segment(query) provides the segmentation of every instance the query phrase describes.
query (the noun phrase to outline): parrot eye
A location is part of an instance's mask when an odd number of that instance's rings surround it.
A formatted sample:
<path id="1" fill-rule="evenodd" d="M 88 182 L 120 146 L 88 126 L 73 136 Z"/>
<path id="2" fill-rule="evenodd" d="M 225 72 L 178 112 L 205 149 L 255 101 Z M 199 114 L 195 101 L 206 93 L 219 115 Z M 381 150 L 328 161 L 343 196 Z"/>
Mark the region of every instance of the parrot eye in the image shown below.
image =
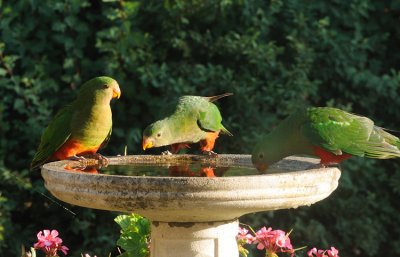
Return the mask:
<path id="1" fill-rule="evenodd" d="M 156 136 L 159 138 L 160 136 L 161 138 L 161 133 L 158 133 Z"/>
<path id="2" fill-rule="evenodd" d="M 261 160 L 264 156 L 264 154 L 263 153 L 259 153 L 259 156 L 258 156 Z"/>
<path id="3" fill-rule="evenodd" d="M 109 88 L 109 85 L 105 84 L 103 86 L 104 90 L 105 89 Z"/>

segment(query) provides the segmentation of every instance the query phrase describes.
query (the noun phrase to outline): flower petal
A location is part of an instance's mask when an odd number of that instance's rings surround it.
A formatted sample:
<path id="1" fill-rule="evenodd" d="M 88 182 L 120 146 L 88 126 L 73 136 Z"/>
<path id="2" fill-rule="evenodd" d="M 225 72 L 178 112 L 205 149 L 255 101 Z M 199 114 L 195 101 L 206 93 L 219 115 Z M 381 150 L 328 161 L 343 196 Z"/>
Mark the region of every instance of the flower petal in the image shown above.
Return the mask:
<path id="1" fill-rule="evenodd" d="M 51 232 L 51 236 L 53 237 L 57 237 L 59 234 L 60 233 L 56 230 L 52 230 Z"/>

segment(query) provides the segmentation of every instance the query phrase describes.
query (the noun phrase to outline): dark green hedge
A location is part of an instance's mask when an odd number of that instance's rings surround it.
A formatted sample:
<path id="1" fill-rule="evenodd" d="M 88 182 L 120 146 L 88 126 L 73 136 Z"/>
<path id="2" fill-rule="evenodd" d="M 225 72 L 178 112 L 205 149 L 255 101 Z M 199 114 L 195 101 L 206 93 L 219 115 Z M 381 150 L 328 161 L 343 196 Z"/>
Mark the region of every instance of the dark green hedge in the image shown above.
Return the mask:
<path id="1" fill-rule="evenodd" d="M 73 256 L 88 251 L 103 256 L 114 251 L 119 228 L 113 222 L 114 214 L 61 204 L 76 214 L 71 213 L 41 194 L 49 196 L 38 173 L 28 173 L 29 163 L 39 142 L 40 134 L 58 109 L 75 97 L 79 85 L 94 76 L 107 75 L 117 79 L 123 92 L 122 98 L 113 104 L 114 116 L 114 132 L 108 148 L 102 153 L 112 155 L 122 153 L 126 145 L 130 154 L 140 154 L 141 130 L 152 121 L 175 96 L 187 94 L 209 95 L 232 91 L 235 95 L 219 101 L 226 126 L 235 136 L 220 138 L 215 151 L 225 153 L 248 153 L 255 142 L 288 114 L 302 106 L 335 106 L 371 117 L 380 125 L 393 129 L 400 129 L 400 108 L 399 91 L 400 73 L 399 28 L 400 5 L 398 1 L 353 0 L 349 1 L 246 0 L 140 1 L 100 1 L 23 0 L 0 2 L 0 256 L 17 256 L 21 244 L 28 246 L 34 242 L 36 232 L 45 228 L 55 228 L 59 230 L 65 242 L 73 251 Z M 294 228 L 293 236 L 298 245 L 319 245 L 322 249 L 334 244 L 344 256 L 395 256 L 400 254 L 400 227 L 399 211 L 400 181 L 399 161 L 380 161 L 353 159 L 343 165 L 343 173 L 338 190 L 328 199 L 310 207 L 247 216 L 242 220 L 256 226 L 261 224 L 286 229 Z"/>

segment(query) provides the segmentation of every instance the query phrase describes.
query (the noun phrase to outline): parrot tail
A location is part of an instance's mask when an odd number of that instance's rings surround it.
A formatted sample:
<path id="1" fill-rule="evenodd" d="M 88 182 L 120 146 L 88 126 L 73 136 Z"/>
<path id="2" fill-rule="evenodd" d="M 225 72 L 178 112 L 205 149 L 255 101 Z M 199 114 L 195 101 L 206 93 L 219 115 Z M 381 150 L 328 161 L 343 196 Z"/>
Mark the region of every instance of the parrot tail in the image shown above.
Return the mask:
<path id="1" fill-rule="evenodd" d="M 213 102 L 219 99 L 224 97 L 233 95 L 233 93 L 225 93 L 223 94 L 214 96 L 206 97 L 207 99 L 208 97 L 209 102 Z"/>
<path id="2" fill-rule="evenodd" d="M 221 131 L 223 133 L 229 136 L 233 136 L 234 135 L 223 126 L 222 125 L 221 123 L 222 128 Z"/>

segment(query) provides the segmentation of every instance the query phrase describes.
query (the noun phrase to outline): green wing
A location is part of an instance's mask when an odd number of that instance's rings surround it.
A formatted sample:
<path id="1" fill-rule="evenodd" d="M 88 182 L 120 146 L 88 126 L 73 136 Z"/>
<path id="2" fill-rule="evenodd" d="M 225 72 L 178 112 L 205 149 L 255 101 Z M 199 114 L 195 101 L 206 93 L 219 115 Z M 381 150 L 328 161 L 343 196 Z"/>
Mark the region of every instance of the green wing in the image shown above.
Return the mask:
<path id="1" fill-rule="evenodd" d="M 73 104 L 66 106 L 57 113 L 55 117 L 50 123 L 43 133 L 42 135 L 40 144 L 31 164 L 31 170 L 35 169 L 46 162 L 56 150 L 60 148 L 67 140 L 70 136 L 71 132 L 70 127 L 70 123 L 73 113 Z"/>
<path id="2" fill-rule="evenodd" d="M 391 158 L 400 157 L 400 140 L 396 137 L 385 131 L 384 129 L 374 125 L 374 128 L 369 139 L 368 144 L 368 150 L 365 155 L 366 156 L 372 158 L 386 159 Z"/>
<path id="3" fill-rule="evenodd" d="M 197 122 L 200 128 L 204 130 L 213 132 L 221 130 L 223 132 L 227 134 L 232 136 L 232 135 L 222 124 L 222 118 L 220 113 L 216 105 L 209 103 L 209 105 L 207 109 L 200 110 L 199 112 L 199 116 Z"/>
<path id="4" fill-rule="evenodd" d="M 334 108 L 325 107 L 323 108 L 310 108 L 307 110 L 308 120 L 301 128 L 303 133 L 312 143 L 336 154 L 340 154 L 343 152 L 359 156 L 363 156 L 375 158 L 392 158 L 396 156 L 400 156 L 400 152 L 398 148 L 392 145 L 386 140 L 395 141 L 397 138 L 378 127 L 374 126 L 373 121 L 365 117 L 356 115 Z"/>

